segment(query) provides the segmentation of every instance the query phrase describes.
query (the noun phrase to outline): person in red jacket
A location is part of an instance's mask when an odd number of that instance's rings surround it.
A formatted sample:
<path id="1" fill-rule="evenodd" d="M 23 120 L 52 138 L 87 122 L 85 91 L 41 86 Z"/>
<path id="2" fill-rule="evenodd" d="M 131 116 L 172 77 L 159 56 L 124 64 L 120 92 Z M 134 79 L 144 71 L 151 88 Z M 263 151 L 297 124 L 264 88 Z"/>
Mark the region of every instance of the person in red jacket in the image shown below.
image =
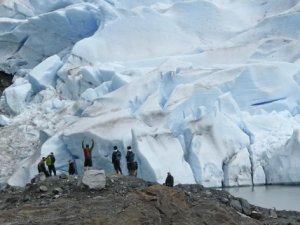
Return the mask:
<path id="1" fill-rule="evenodd" d="M 92 138 L 92 145 L 90 148 L 89 144 L 86 144 L 84 148 L 84 139 L 82 142 L 82 147 L 85 159 L 84 164 L 85 171 L 86 169 L 87 171 L 89 167 L 92 167 L 92 151 L 94 147 L 94 141 Z"/>

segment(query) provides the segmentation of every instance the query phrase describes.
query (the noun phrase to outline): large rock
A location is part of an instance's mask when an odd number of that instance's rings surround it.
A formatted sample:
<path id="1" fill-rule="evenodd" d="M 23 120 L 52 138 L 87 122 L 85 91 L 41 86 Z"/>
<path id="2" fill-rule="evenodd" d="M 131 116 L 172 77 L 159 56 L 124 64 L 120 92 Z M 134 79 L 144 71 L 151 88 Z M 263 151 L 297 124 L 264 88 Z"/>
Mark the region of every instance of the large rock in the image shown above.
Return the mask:
<path id="1" fill-rule="evenodd" d="M 242 206 L 239 200 L 237 199 L 230 199 L 230 206 L 237 210 L 237 211 L 242 212 Z"/>
<path id="2" fill-rule="evenodd" d="M 84 172 L 82 179 L 82 184 L 83 184 L 91 189 L 94 189 L 99 190 L 104 188 L 106 184 L 106 176 L 104 170 L 88 170 Z"/>
<path id="3" fill-rule="evenodd" d="M 272 218 L 277 218 L 278 217 L 275 209 L 270 209 L 269 212 L 269 217 Z"/>
<path id="4" fill-rule="evenodd" d="M 47 192 L 48 190 L 48 188 L 44 185 L 43 185 L 39 187 L 40 192 Z"/>
<path id="5" fill-rule="evenodd" d="M 33 178 L 31 180 L 31 184 L 36 183 L 43 181 L 47 180 L 46 179 L 46 177 L 44 173 L 40 173 L 38 174 Z"/>
<path id="6" fill-rule="evenodd" d="M 252 211 L 251 213 L 251 217 L 255 219 L 259 220 L 263 218 L 263 213 L 262 212 Z"/>
<path id="7" fill-rule="evenodd" d="M 251 212 L 251 207 L 247 200 L 243 199 L 240 199 L 240 201 L 242 208 L 242 212 L 246 215 L 250 216 L 252 211 Z"/>

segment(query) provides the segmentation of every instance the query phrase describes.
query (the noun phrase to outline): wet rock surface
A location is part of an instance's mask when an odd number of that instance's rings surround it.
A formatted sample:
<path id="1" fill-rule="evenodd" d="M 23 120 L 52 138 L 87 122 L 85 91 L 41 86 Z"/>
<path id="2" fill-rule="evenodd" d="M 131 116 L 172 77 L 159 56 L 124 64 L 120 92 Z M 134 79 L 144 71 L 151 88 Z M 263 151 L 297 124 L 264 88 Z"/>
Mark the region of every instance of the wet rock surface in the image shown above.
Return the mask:
<path id="1" fill-rule="evenodd" d="M 0 71 L 0 96 L 1 96 L 5 88 L 6 88 L 12 84 L 12 82 L 13 76 L 5 73 L 6 72 Z"/>
<path id="2" fill-rule="evenodd" d="M 178 185 L 172 188 L 141 180 L 134 177 L 107 175 L 105 188 L 98 190 L 90 189 L 84 185 L 75 177 L 67 177 L 63 179 L 58 176 L 40 180 L 23 188 L 7 187 L 0 192 L 0 224 L 6 225 L 43 224 L 55 225 L 62 224 L 66 225 L 70 224 L 109 225 L 123 224 L 130 225 L 194 225 L 260 225 L 275 225 L 300 224 L 300 212 L 286 211 L 279 211 L 257 207 L 250 204 L 244 199 L 236 198 L 224 191 L 205 188 L 200 185 Z"/>

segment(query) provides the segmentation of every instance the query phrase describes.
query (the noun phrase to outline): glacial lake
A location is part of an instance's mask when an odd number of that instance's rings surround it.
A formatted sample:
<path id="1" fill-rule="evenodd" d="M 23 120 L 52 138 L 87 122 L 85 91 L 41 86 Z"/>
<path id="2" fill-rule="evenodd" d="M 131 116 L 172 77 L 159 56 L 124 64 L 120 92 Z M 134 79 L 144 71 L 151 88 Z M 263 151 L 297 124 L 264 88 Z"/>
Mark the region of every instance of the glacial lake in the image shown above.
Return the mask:
<path id="1" fill-rule="evenodd" d="M 227 191 L 234 196 L 243 198 L 247 200 L 251 204 L 267 208 L 271 208 L 275 207 L 278 210 L 287 210 L 300 211 L 300 186 L 296 185 L 295 186 L 277 185 L 270 185 L 266 186 L 242 187 L 222 188 Z"/>

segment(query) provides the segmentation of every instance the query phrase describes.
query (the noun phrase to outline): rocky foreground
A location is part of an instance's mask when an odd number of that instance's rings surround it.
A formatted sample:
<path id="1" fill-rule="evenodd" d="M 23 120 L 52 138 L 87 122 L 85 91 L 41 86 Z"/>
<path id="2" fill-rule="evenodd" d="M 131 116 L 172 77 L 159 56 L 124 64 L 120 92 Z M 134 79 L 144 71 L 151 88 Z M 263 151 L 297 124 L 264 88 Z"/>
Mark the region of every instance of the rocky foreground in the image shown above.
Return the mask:
<path id="1" fill-rule="evenodd" d="M 85 186 L 77 178 L 65 176 L 52 177 L 42 181 L 36 181 L 23 189 L 8 187 L 2 190 L 0 194 L 0 225 L 38 224 L 57 225 L 61 224 L 68 225 L 82 224 L 91 225 L 172 225 L 256 225 L 263 224 L 275 225 L 300 224 L 300 212 L 284 211 L 276 211 L 272 209 L 266 209 L 250 205 L 246 200 L 234 197 L 224 191 L 205 188 L 200 185 L 181 185 L 171 188 L 154 183 L 147 182 L 134 177 L 113 175 L 106 177 L 104 189 L 96 190 Z"/>

